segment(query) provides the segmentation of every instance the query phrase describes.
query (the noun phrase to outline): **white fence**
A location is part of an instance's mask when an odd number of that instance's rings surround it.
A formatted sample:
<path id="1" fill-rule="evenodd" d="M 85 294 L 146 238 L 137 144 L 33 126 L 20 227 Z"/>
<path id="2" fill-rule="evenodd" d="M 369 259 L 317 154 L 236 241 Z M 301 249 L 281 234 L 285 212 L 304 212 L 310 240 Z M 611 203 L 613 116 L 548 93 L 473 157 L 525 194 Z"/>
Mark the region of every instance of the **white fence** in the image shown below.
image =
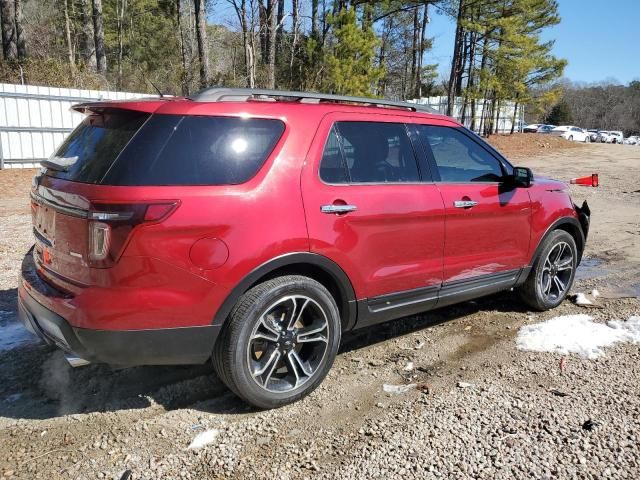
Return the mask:
<path id="1" fill-rule="evenodd" d="M 515 122 L 514 131 L 521 131 L 524 126 L 524 107 L 520 105 L 516 107 L 515 102 L 503 102 L 497 115 L 497 127 L 498 133 L 511 133 L 515 112 Z M 435 97 L 423 97 L 418 99 L 408 100 L 411 102 L 426 105 L 432 108 L 442 114 L 446 114 L 448 99 L 446 96 L 437 96 Z M 483 129 L 483 122 L 488 120 L 482 118 L 483 113 L 482 109 L 483 99 L 476 101 L 477 106 L 475 114 L 475 129 L 477 133 L 481 133 Z M 462 115 L 464 99 L 456 96 L 452 111 L 452 117 L 462 122 Z M 465 113 L 464 125 L 470 128 L 472 124 L 471 110 L 468 104 Z"/>
<path id="2" fill-rule="evenodd" d="M 33 86 L 8 84 L 0 84 L 0 168 L 29 168 L 38 167 L 40 161 L 49 157 L 65 138 L 83 119 L 83 115 L 70 109 L 73 104 L 90 101 L 103 100 L 116 100 L 150 96 L 146 94 Z"/>

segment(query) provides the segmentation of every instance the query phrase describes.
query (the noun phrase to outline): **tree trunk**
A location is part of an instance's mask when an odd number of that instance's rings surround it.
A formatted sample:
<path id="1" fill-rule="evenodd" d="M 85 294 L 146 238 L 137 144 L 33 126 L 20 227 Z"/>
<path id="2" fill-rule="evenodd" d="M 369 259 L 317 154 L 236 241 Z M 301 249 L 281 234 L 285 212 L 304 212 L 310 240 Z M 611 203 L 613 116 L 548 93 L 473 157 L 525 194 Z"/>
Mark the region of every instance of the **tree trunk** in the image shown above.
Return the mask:
<path id="1" fill-rule="evenodd" d="M 284 28 L 283 28 L 285 9 L 285 0 L 278 0 L 277 7 L 277 22 L 276 47 L 276 58 L 280 58 L 283 42 L 283 36 Z"/>
<path id="2" fill-rule="evenodd" d="M 93 0 L 93 17 L 95 37 L 95 45 L 97 65 L 97 71 L 102 74 L 106 74 L 107 68 L 107 64 L 105 48 L 105 43 L 103 23 L 103 17 L 102 0 Z"/>
<path id="3" fill-rule="evenodd" d="M 415 89 L 416 91 L 417 77 L 417 70 L 418 46 L 420 35 L 418 8 L 414 8 L 413 17 L 412 47 L 411 58 L 411 68 L 409 84 L 409 95 L 413 96 Z"/>
<path id="4" fill-rule="evenodd" d="M 64 0 L 63 6 L 65 22 L 65 34 L 67 46 L 68 61 L 72 71 L 76 70 L 75 69 L 75 57 L 71 35 L 71 27 L 68 9 L 68 4 L 69 0 Z"/>
<path id="5" fill-rule="evenodd" d="M 425 50 L 426 38 L 426 31 L 429 20 L 428 13 L 428 4 L 425 4 L 423 12 L 422 22 L 420 32 L 420 42 L 418 59 L 417 76 L 417 97 L 420 98 L 422 97 L 422 89 L 423 83 L 422 79 L 423 69 L 423 59 Z"/>
<path id="6" fill-rule="evenodd" d="M 95 46 L 93 19 L 91 0 L 81 0 L 80 5 L 80 23 L 81 27 L 80 34 L 80 49 L 82 58 L 89 71 L 96 72 L 97 68 L 97 64 Z"/>
<path id="7" fill-rule="evenodd" d="M 13 0 L 0 0 L 1 27 L 3 54 L 5 60 L 15 59 L 17 55 L 15 24 L 15 18 Z"/>
<path id="8" fill-rule="evenodd" d="M 122 65 L 124 45 L 124 14 L 126 7 L 126 0 L 117 0 L 117 22 L 118 44 L 118 79 L 117 83 L 119 89 L 122 89 L 122 78 L 123 74 Z"/>
<path id="9" fill-rule="evenodd" d="M 200 86 L 204 88 L 208 87 L 210 83 L 210 71 L 208 53 L 208 46 L 206 28 L 206 17 L 205 0 L 195 0 L 196 29 L 197 33 L 197 43 L 200 68 Z"/>
<path id="10" fill-rule="evenodd" d="M 512 123 L 511 127 L 510 134 L 513 134 L 515 130 L 516 119 L 519 105 L 520 104 L 516 101 L 514 105 L 514 112 L 512 118 Z"/>
<path id="11" fill-rule="evenodd" d="M 450 116 L 452 115 L 456 94 L 456 84 L 457 86 L 459 76 L 461 75 L 460 64 L 462 52 L 463 29 L 461 23 L 464 13 L 464 0 L 460 0 L 457 18 L 457 23 L 454 44 L 454 49 L 451 70 L 448 85 L 448 97 L 446 114 Z"/>
<path id="12" fill-rule="evenodd" d="M 311 36 L 316 39 L 319 39 L 318 15 L 319 0 L 311 0 Z"/>
<path id="13" fill-rule="evenodd" d="M 293 69 L 295 60 L 297 57 L 298 50 L 299 20 L 299 0 L 292 0 L 292 34 L 290 51 L 289 80 L 289 88 L 294 89 L 294 85 L 293 78 L 294 78 Z"/>
<path id="14" fill-rule="evenodd" d="M 16 37 L 17 57 L 21 60 L 26 58 L 27 56 L 26 38 L 23 26 L 23 0 L 15 0 L 15 15 Z"/>
<path id="15" fill-rule="evenodd" d="M 181 88 L 183 96 L 187 96 L 190 94 L 190 90 L 187 75 L 188 68 L 187 67 L 187 55 L 185 45 L 184 32 L 182 26 L 182 17 L 181 0 L 176 0 L 176 18 L 179 36 L 179 42 L 181 54 L 182 71 L 181 78 Z"/>
<path id="16" fill-rule="evenodd" d="M 89 71 L 96 72 L 97 68 L 97 64 L 95 47 L 93 19 L 91 0 L 81 0 L 80 5 L 81 9 L 80 14 L 80 23 L 81 27 L 80 36 L 80 49 L 82 58 Z"/>
<path id="17" fill-rule="evenodd" d="M 275 69 L 276 47 L 277 24 L 276 7 L 276 0 L 267 0 L 267 30 L 268 34 L 267 51 L 267 89 L 275 89 Z"/>

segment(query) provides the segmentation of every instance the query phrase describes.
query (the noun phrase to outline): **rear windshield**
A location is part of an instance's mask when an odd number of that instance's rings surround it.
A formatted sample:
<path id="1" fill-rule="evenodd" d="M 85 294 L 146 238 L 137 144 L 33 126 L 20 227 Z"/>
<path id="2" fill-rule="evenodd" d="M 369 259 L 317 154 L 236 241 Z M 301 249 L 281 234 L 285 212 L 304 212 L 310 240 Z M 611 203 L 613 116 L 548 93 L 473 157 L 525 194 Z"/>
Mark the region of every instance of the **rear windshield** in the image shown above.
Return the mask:
<path id="1" fill-rule="evenodd" d="M 67 139 L 50 161 L 62 165 L 61 169 L 47 168 L 48 175 L 80 182 L 110 185 L 223 185 L 243 183 L 253 177 L 269 156 L 284 131 L 284 125 L 280 120 L 228 117 L 161 115 L 120 112 L 89 116 Z"/>

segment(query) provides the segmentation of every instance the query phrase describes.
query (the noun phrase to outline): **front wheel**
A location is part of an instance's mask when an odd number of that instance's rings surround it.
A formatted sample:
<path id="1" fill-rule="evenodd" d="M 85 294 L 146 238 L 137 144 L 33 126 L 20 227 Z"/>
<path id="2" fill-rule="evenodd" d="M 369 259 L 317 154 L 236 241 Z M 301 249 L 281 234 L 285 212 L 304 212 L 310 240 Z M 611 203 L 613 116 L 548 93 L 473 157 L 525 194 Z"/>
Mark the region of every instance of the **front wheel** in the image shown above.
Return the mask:
<path id="1" fill-rule="evenodd" d="M 588 136 L 586 137 L 585 138 L 585 143 L 590 143 L 590 137 Z"/>
<path id="2" fill-rule="evenodd" d="M 215 371 L 231 390 L 248 403 L 260 408 L 275 408 L 298 400 L 312 392 L 322 381 L 332 366 L 340 344 L 341 330 L 340 315 L 334 299 L 322 284 L 307 277 L 293 275 L 280 277 L 259 284 L 244 294 L 234 308 L 214 349 L 213 360 Z"/>
<path id="3" fill-rule="evenodd" d="M 577 249 L 573 237 L 565 231 L 557 230 L 550 233 L 544 241 L 541 250 L 527 279 L 519 289 L 520 296 L 526 304 L 534 310 L 543 311 L 556 307 L 564 300 L 573 283 L 577 266 Z"/>
<path id="4" fill-rule="evenodd" d="M 569 141 L 573 141 L 573 137 L 571 134 L 568 138 Z"/>

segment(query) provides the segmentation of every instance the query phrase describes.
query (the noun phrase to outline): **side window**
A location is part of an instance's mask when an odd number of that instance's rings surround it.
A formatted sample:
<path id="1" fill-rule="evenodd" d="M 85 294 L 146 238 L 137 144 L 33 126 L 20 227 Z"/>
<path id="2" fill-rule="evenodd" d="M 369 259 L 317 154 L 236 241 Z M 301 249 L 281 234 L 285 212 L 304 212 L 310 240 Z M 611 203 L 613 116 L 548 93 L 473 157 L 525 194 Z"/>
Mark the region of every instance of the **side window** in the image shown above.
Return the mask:
<path id="1" fill-rule="evenodd" d="M 320 167 L 320 178 L 327 183 L 381 183 L 416 182 L 420 180 L 416 159 L 404 124 L 375 122 L 338 122 L 331 131 L 326 143 Z"/>
<path id="2" fill-rule="evenodd" d="M 326 142 L 320 167 L 320 178 L 327 183 L 338 184 L 349 183 L 348 174 L 341 151 L 339 141 L 334 127 L 332 128 Z"/>
<path id="3" fill-rule="evenodd" d="M 442 182 L 496 182 L 501 180 L 503 176 L 503 171 L 499 161 L 480 145 L 458 129 L 449 127 L 417 125 L 417 128 L 420 136 L 426 144 L 430 146 Z"/>

